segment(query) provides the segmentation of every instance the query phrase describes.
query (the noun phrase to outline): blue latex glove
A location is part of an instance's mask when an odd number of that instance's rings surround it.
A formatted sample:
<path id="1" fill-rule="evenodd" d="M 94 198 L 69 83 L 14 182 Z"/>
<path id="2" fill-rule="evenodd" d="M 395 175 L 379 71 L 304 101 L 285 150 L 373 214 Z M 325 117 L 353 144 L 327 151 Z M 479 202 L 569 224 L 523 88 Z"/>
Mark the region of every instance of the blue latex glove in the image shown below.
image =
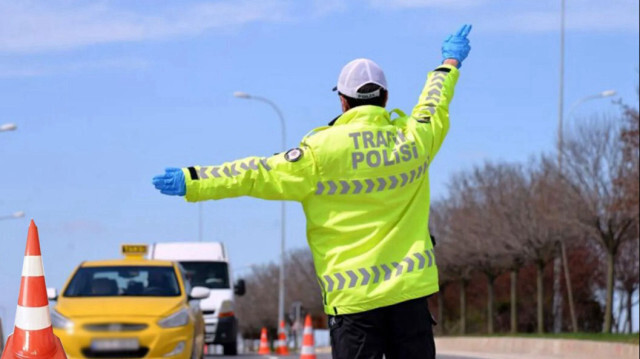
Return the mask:
<path id="1" fill-rule="evenodd" d="M 156 189 L 160 190 L 160 192 L 166 195 L 170 195 L 183 196 L 186 194 L 186 187 L 185 178 L 183 173 L 181 169 L 177 168 L 167 168 L 165 174 L 161 175 L 155 176 L 152 181 Z"/>
<path id="2" fill-rule="evenodd" d="M 470 32 L 473 26 L 469 24 L 465 24 L 454 34 L 448 36 L 446 40 L 443 43 L 442 48 L 442 52 L 443 60 L 449 59 L 453 59 L 457 60 L 459 64 L 457 68 L 461 67 L 463 61 L 465 60 L 469 53 L 471 48 L 469 44 L 467 37 Z"/>

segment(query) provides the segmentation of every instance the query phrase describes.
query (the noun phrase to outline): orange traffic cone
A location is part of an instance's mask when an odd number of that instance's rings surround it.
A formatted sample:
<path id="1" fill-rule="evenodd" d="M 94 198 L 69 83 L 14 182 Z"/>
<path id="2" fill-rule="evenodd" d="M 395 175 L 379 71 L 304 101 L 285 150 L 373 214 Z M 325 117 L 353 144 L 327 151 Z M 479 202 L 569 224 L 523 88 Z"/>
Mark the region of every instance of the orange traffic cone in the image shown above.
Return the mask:
<path id="1" fill-rule="evenodd" d="M 307 315 L 305 321 L 304 329 L 303 334 L 303 341 L 301 349 L 301 354 L 300 359 L 316 359 L 314 339 L 312 321 L 310 315 Z"/>
<path id="2" fill-rule="evenodd" d="M 276 354 L 285 355 L 289 355 L 289 351 L 287 343 L 287 339 L 285 331 L 285 323 L 283 319 L 280 323 L 280 325 L 278 333 L 278 338 L 276 346 Z"/>
<path id="3" fill-rule="evenodd" d="M 9 336 L 1 359 L 25 359 L 29 358 L 40 359 L 67 359 L 60 341 L 53 333 L 51 322 L 38 234 L 37 228 L 32 220 L 29 228 L 24 260 L 23 264 L 21 284 L 15 320 L 15 326 L 13 334 Z"/>
<path id="4" fill-rule="evenodd" d="M 258 354 L 271 354 L 270 346 L 269 346 L 267 334 L 267 330 L 264 326 L 261 331 L 261 334 L 259 347 Z"/>

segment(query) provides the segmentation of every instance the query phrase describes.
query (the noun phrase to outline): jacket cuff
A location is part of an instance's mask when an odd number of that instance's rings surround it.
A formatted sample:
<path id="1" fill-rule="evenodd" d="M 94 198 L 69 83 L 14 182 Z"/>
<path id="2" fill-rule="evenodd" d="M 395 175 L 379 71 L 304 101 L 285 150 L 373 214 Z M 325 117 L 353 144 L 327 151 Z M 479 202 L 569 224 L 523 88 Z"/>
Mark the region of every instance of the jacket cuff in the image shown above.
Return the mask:
<path id="1" fill-rule="evenodd" d="M 442 64 L 438 66 L 434 71 L 449 72 L 454 72 L 454 73 L 459 71 L 458 68 L 450 64 Z"/>
<path id="2" fill-rule="evenodd" d="M 182 168 L 183 173 L 185 178 L 185 183 L 186 193 L 184 197 L 186 201 L 191 202 L 196 202 L 198 199 L 199 190 L 200 182 L 197 176 L 197 172 L 194 167 L 190 167 L 186 168 Z M 195 179 L 193 176 L 195 173 Z"/>

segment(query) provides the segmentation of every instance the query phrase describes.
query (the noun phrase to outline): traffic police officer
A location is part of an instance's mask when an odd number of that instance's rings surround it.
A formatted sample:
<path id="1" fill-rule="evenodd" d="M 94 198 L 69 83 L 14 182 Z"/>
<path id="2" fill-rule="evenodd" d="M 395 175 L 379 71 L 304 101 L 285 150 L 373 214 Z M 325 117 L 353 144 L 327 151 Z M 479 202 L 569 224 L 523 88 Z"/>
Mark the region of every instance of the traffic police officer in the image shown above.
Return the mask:
<path id="1" fill-rule="evenodd" d="M 458 32 L 448 37 L 442 46 L 444 63 L 428 74 L 426 84 L 412 113 L 408 116 L 398 110 L 386 112 L 387 82 L 381 68 L 369 59 L 355 59 L 343 68 L 336 86 L 344 112 L 327 126 L 316 129 L 302 140 L 300 146 L 271 157 L 250 157 L 218 165 L 167 169 L 165 174 L 154 177 L 153 183 L 163 194 L 183 196 L 190 202 L 245 196 L 274 200 L 301 201 L 307 220 L 307 235 L 323 297 L 324 308 L 329 317 L 333 358 L 346 359 L 385 358 L 390 359 L 435 358 L 432 324 L 426 297 L 438 291 L 438 277 L 433 247 L 428 234 L 430 194 L 429 185 L 429 166 L 442 144 L 449 127 L 449 106 L 459 74 L 458 69 L 470 50 L 468 38 L 472 26 L 464 25 Z"/>

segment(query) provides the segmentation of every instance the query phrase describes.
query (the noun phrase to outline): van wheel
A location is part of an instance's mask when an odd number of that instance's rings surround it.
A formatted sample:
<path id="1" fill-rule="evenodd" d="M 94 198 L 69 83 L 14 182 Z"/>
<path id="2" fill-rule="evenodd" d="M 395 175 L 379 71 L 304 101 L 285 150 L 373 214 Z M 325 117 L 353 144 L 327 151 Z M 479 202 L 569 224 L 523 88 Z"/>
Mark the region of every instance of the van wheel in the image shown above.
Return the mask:
<path id="1" fill-rule="evenodd" d="M 223 351 L 224 355 L 229 355 L 234 356 L 238 354 L 237 345 L 236 341 L 232 343 L 223 345 Z"/>

